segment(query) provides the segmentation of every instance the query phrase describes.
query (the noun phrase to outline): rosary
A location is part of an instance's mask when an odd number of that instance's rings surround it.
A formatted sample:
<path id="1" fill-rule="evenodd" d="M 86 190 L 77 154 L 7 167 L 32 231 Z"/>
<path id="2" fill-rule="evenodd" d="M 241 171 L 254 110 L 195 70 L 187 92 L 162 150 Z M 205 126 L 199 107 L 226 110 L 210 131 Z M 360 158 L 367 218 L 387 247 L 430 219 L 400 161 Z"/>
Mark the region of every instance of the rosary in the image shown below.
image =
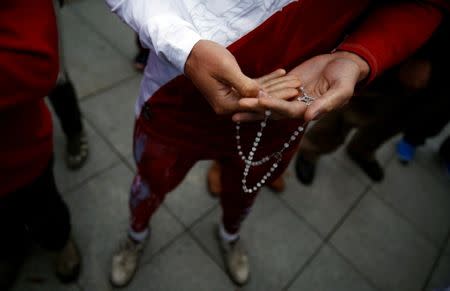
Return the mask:
<path id="1" fill-rule="evenodd" d="M 285 142 L 280 150 L 270 155 L 267 155 L 256 161 L 253 160 L 257 149 L 263 135 L 263 131 L 272 113 L 270 110 L 266 110 L 264 120 L 260 122 L 260 128 L 256 135 L 251 149 L 248 155 L 244 155 L 240 140 L 240 123 L 236 122 L 236 140 L 237 152 L 245 164 L 242 181 L 242 190 L 246 193 L 252 193 L 257 191 L 265 184 L 267 179 L 271 176 L 278 166 L 278 164 L 282 159 L 283 152 L 290 147 L 291 143 L 293 143 L 304 129 L 301 125 L 291 134 L 289 139 Z M 254 186 L 247 186 L 247 177 L 252 167 L 259 166 L 264 164 L 272 159 L 275 160 L 270 168 Z M 308 106 L 313 102 L 315 98 L 307 94 L 304 88 L 300 86 L 301 95 L 297 97 L 297 101 L 304 102 Z"/>

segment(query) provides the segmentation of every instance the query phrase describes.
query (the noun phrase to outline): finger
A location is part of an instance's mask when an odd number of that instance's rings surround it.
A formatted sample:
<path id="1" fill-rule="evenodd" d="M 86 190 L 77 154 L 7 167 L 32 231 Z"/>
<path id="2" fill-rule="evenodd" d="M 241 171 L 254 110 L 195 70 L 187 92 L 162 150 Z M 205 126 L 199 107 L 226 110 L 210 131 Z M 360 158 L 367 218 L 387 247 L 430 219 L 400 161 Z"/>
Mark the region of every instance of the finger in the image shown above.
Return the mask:
<path id="1" fill-rule="evenodd" d="M 262 84 L 261 84 L 264 88 L 268 88 L 277 84 L 280 83 L 293 80 L 300 80 L 294 75 L 284 75 L 286 76 L 281 76 L 281 77 L 269 80 Z"/>
<path id="2" fill-rule="evenodd" d="M 267 82 L 270 80 L 278 78 L 282 76 L 286 75 L 286 71 L 283 69 L 278 69 L 268 74 L 256 79 L 260 84 Z"/>
<path id="3" fill-rule="evenodd" d="M 329 90 L 319 98 L 314 101 L 309 107 L 305 115 L 305 121 L 310 121 L 316 119 L 318 119 L 325 114 L 332 111 L 337 109 L 345 105 L 349 100 L 353 94 L 353 87 L 344 86 L 340 86 Z"/>
<path id="4" fill-rule="evenodd" d="M 238 104 L 239 108 L 237 111 L 247 111 L 260 112 L 264 112 L 264 108 L 261 105 L 258 100 L 260 98 L 270 98 L 270 97 L 266 92 L 262 91 L 260 91 L 258 95 L 258 98 L 242 98 L 238 100 Z"/>
<path id="5" fill-rule="evenodd" d="M 288 100 L 295 98 L 297 98 L 299 95 L 299 91 L 295 88 L 284 88 L 276 91 L 271 91 L 273 92 L 268 93 L 271 98 L 275 98 L 279 99 Z"/>
<path id="6" fill-rule="evenodd" d="M 298 88 L 299 88 L 301 84 L 300 80 L 296 79 L 288 79 L 281 82 L 275 84 L 271 86 L 267 87 L 264 86 L 263 89 L 270 95 L 272 95 L 273 92 L 279 91 L 285 89 L 292 89 L 296 91 L 298 96 L 300 92 L 299 92 Z"/>
<path id="7" fill-rule="evenodd" d="M 282 99 L 276 98 L 260 98 L 259 101 L 261 105 L 265 108 L 271 110 L 275 114 L 279 114 L 280 117 L 291 118 L 303 118 L 305 112 L 307 107 L 304 102 L 296 101 L 287 101 Z"/>
<path id="8" fill-rule="evenodd" d="M 260 88 L 259 83 L 255 80 L 250 78 L 243 74 L 239 67 L 237 63 L 233 62 L 226 62 L 223 66 L 223 70 L 220 75 L 221 76 L 216 76 L 216 78 L 234 88 L 237 92 L 239 96 L 246 97 L 250 97 L 257 98 Z"/>
<path id="9" fill-rule="evenodd" d="M 239 100 L 239 111 L 249 111 L 262 112 L 264 108 L 260 105 L 258 98 L 243 98 Z"/>

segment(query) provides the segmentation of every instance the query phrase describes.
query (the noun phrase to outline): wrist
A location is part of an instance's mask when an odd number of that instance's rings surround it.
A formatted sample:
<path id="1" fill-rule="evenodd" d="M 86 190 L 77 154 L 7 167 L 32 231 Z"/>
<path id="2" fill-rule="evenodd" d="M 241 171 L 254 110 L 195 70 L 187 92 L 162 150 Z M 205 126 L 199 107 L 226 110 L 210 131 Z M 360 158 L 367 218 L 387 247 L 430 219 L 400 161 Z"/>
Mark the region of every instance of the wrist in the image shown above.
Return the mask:
<path id="1" fill-rule="evenodd" d="M 338 51 L 333 53 L 333 54 L 342 58 L 348 59 L 352 61 L 357 65 L 359 69 L 359 73 L 358 82 L 363 80 L 367 78 L 369 76 L 370 72 L 370 67 L 369 65 L 363 58 L 356 54 L 351 52 L 345 51 Z"/>
<path id="2" fill-rule="evenodd" d="M 193 70 L 194 71 L 197 66 L 196 64 L 198 57 L 197 51 L 200 49 L 201 51 L 201 45 L 202 47 L 204 41 L 202 40 L 198 40 L 193 46 L 186 59 L 186 61 L 184 65 L 184 74 L 189 77 L 190 77 L 191 74 Z"/>

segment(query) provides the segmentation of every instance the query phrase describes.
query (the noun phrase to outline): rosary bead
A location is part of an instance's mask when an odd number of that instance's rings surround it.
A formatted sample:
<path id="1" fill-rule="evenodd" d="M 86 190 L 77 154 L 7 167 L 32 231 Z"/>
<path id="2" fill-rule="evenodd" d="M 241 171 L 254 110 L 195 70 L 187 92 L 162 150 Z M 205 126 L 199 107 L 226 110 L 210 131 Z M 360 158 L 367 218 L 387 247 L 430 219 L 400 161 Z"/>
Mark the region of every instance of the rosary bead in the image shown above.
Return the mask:
<path id="1" fill-rule="evenodd" d="M 263 130 L 267 125 L 268 117 L 273 113 L 269 110 L 265 110 L 265 119 L 260 122 L 261 129 L 257 132 L 250 151 L 248 152 L 248 156 L 244 156 L 243 148 L 240 143 L 241 136 L 239 132 L 240 128 L 240 122 L 236 124 L 236 146 L 238 154 L 245 163 L 242 182 L 242 190 L 246 193 L 252 193 L 258 191 L 258 189 L 262 187 L 271 176 L 278 166 L 278 164 L 282 159 L 284 151 L 291 146 L 292 141 L 295 141 L 304 128 L 300 126 L 295 130 L 283 145 L 279 151 L 271 154 L 272 155 L 262 157 L 260 160 L 254 161 L 256 151 L 263 134 Z M 251 167 L 259 166 L 271 160 L 274 159 L 275 161 L 263 177 L 252 187 L 247 187 L 247 181 L 246 179 L 249 174 Z M 306 94 L 301 86 L 301 88 L 303 95 L 297 98 L 308 105 L 312 102 L 314 98 Z"/>

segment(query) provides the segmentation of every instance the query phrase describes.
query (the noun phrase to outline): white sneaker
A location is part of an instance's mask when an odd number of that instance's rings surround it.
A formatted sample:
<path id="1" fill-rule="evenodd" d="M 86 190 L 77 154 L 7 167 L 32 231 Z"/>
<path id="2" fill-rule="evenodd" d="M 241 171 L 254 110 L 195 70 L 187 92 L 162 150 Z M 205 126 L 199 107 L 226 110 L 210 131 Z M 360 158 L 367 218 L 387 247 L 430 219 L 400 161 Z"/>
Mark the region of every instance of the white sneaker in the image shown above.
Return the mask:
<path id="1" fill-rule="evenodd" d="M 230 242 L 225 242 L 220 235 L 219 228 L 217 228 L 216 234 L 222 253 L 225 265 L 227 270 L 230 277 L 235 283 L 239 285 L 243 285 L 247 283 L 249 279 L 250 271 L 249 261 L 247 252 L 243 244 L 241 239 L 239 238 L 234 241 Z"/>
<path id="2" fill-rule="evenodd" d="M 110 276 L 110 280 L 113 286 L 117 287 L 121 287 L 125 286 L 130 282 L 134 275 L 137 269 L 140 258 L 144 247 L 145 241 L 137 242 L 128 237 L 120 244 L 119 248 L 113 256 L 112 261 L 112 267 Z"/>

